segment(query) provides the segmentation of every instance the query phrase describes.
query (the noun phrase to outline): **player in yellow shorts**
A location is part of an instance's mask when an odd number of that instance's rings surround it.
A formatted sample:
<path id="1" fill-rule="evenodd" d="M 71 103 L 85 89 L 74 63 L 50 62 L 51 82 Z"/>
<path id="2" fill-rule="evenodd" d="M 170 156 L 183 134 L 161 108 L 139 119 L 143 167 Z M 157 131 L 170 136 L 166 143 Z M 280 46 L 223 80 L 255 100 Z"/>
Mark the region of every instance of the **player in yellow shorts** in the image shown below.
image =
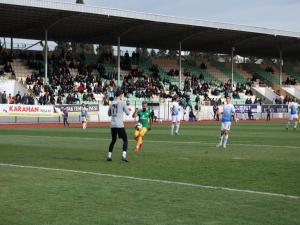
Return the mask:
<path id="1" fill-rule="evenodd" d="M 135 127 L 134 137 L 136 141 L 136 146 L 134 150 L 135 152 L 139 152 L 143 146 L 144 145 L 143 138 L 146 133 L 147 133 L 147 129 L 146 127 L 142 127 L 142 124 L 141 123 L 137 123 L 137 125 Z"/>
<path id="2" fill-rule="evenodd" d="M 139 152 L 143 146 L 144 145 L 143 138 L 147 132 L 147 131 L 151 130 L 152 124 L 151 120 L 150 119 L 150 111 L 147 107 L 147 102 L 143 101 L 141 110 L 136 109 L 136 110 L 133 115 L 133 118 L 136 118 L 138 115 L 138 123 L 136 126 L 135 132 L 134 134 L 136 142 L 136 146 L 134 150 L 135 152 Z"/>

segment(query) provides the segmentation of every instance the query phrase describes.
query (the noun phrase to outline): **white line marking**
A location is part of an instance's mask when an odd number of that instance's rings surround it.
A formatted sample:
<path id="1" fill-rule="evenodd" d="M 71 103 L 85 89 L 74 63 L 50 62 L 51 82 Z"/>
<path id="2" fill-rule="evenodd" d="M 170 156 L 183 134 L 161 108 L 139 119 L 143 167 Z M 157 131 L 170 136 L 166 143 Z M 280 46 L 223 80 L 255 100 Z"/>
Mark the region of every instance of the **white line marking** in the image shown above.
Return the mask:
<path id="1" fill-rule="evenodd" d="M 39 167 L 33 166 L 19 165 L 0 163 L 0 166 L 7 167 L 21 168 L 32 169 L 50 171 L 55 171 L 80 174 L 85 174 L 97 176 L 102 176 L 125 179 L 142 181 L 158 183 L 167 184 L 172 184 L 176 185 L 193 187 L 198 188 L 206 189 L 221 190 L 235 192 L 247 193 L 261 195 L 271 196 L 276 197 L 280 197 L 292 199 L 297 199 L 297 201 L 300 197 L 298 196 L 287 195 L 278 193 L 262 192 L 250 190 L 238 189 L 222 187 L 212 186 L 189 183 L 172 181 L 155 179 L 140 178 L 138 177 L 126 176 L 118 175 L 93 172 L 75 170 L 63 169 L 55 168 Z"/>
<path id="2" fill-rule="evenodd" d="M 62 139 L 75 139 L 79 141 L 82 140 L 94 140 L 111 141 L 111 139 L 105 138 L 98 138 L 78 137 L 68 137 L 50 136 L 46 136 L 40 135 L 42 136 L 24 135 L 12 135 L 15 136 L 23 137 L 38 138 L 42 137 L 44 138 L 48 138 L 55 139 L 53 138 Z M 195 141 L 177 141 L 149 140 L 146 139 L 145 142 L 154 143 L 158 143 L 177 144 L 192 144 L 213 145 L 210 147 L 215 147 L 216 143 L 209 142 Z M 281 148 L 300 149 L 300 146 L 288 146 L 272 145 L 254 144 L 234 143 L 230 143 L 226 145 L 229 146 L 239 146 L 258 147 L 262 147 Z M 129 140 L 129 142 L 135 142 L 135 140 Z M 13 136 L 11 135 L 4 135 L 7 136 Z"/>

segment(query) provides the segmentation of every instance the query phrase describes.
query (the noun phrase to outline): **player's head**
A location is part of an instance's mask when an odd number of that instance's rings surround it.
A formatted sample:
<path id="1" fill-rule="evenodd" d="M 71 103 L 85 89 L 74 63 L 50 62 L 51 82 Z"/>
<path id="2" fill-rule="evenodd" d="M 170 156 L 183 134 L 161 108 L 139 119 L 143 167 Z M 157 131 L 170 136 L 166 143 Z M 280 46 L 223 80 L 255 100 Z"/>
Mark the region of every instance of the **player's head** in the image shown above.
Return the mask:
<path id="1" fill-rule="evenodd" d="M 121 89 L 118 88 L 116 91 L 116 97 L 121 97 L 123 93 Z"/>
<path id="2" fill-rule="evenodd" d="M 144 112 L 147 108 L 147 102 L 145 101 L 142 102 L 142 108 Z"/>
<path id="3" fill-rule="evenodd" d="M 226 98 L 226 103 L 229 104 L 230 104 L 231 100 L 231 98 L 232 97 L 228 96 Z"/>

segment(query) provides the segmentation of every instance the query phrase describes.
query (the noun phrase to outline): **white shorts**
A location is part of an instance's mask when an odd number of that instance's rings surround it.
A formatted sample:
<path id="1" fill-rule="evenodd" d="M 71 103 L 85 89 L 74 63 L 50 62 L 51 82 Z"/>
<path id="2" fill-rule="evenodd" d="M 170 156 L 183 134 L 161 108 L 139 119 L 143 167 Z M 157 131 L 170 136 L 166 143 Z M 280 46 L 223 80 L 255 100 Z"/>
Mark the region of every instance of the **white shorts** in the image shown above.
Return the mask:
<path id="1" fill-rule="evenodd" d="M 296 114 L 290 114 L 290 116 L 289 120 L 291 120 L 298 119 L 298 115 Z"/>
<path id="2" fill-rule="evenodd" d="M 176 121 L 176 123 L 180 122 L 179 115 L 172 115 L 172 122 L 175 123 Z"/>
<path id="3" fill-rule="evenodd" d="M 221 126 L 221 130 L 228 130 L 229 131 L 231 126 L 231 122 L 222 122 Z"/>

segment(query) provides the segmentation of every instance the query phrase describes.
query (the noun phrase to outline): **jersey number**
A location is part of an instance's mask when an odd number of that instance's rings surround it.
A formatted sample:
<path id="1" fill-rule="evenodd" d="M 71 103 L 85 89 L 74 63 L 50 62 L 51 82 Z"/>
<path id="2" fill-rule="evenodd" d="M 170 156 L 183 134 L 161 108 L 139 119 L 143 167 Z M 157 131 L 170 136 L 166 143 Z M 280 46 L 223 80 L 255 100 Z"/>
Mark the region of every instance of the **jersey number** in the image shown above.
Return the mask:
<path id="1" fill-rule="evenodd" d="M 117 104 L 113 104 L 112 106 L 111 113 L 112 111 L 112 116 L 115 116 L 113 117 L 117 116 L 118 110 L 118 105 Z"/>

